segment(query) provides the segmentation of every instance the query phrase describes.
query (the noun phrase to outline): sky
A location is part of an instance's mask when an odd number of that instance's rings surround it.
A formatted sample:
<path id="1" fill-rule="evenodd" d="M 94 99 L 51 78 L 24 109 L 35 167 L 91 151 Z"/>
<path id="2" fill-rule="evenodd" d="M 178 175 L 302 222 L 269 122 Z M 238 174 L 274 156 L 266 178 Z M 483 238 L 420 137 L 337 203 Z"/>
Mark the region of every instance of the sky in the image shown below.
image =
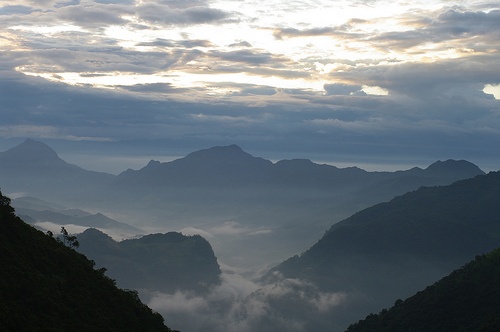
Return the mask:
<path id="1" fill-rule="evenodd" d="M 0 0 L 0 149 L 4 151 L 29 137 L 48 143 L 66 160 L 90 169 L 118 173 L 129 168 L 141 168 L 150 159 L 168 161 L 193 151 L 218 145 L 238 144 L 249 153 L 272 160 L 302 158 L 343 166 L 357 165 L 370 170 L 394 169 L 428 165 L 436 160 L 467 159 L 487 171 L 500 169 L 500 1 L 455 1 L 388 1 L 384 0 L 294 1 L 112 0 Z"/>

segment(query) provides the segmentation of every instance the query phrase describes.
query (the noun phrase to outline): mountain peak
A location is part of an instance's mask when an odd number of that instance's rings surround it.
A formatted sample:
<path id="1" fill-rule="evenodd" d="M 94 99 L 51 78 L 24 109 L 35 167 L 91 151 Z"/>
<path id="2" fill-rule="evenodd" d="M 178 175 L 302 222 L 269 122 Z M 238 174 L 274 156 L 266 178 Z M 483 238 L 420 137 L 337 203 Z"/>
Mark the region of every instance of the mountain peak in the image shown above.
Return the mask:
<path id="1" fill-rule="evenodd" d="M 192 162 L 199 163 L 199 165 L 220 165 L 230 166 L 241 165 L 254 166 L 273 163 L 262 158 L 252 156 L 252 155 L 242 150 L 238 145 L 233 144 L 228 146 L 217 146 L 202 150 L 190 153 L 184 158 L 184 162 Z"/>
<path id="2" fill-rule="evenodd" d="M 59 162 L 63 160 L 58 157 L 57 152 L 44 143 L 28 138 L 22 143 L 0 154 L 3 159 L 12 160 L 19 162 L 26 162 L 55 161 Z"/>
<path id="3" fill-rule="evenodd" d="M 464 173 L 471 174 L 471 176 L 476 175 L 485 174 L 479 167 L 472 163 L 465 160 L 455 160 L 449 159 L 445 161 L 439 160 L 427 167 L 426 170 L 427 171 L 435 173 Z"/>
<path id="4" fill-rule="evenodd" d="M 201 157 L 206 157 L 210 156 L 211 157 L 234 157 L 240 155 L 250 155 L 245 152 L 237 145 L 233 144 L 228 146 L 217 146 L 193 152 L 187 155 L 186 158 Z"/>

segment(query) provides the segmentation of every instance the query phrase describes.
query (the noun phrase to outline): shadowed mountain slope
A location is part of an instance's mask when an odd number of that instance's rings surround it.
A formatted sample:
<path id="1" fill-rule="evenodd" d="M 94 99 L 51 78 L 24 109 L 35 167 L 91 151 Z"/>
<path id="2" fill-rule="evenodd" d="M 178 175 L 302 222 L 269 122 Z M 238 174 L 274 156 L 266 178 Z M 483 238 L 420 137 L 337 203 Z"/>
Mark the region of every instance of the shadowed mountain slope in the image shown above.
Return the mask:
<path id="1" fill-rule="evenodd" d="M 102 188 L 112 180 L 115 176 L 109 174 L 98 172 L 89 171 L 72 164 L 70 164 L 61 159 L 55 151 L 46 144 L 30 139 L 28 139 L 19 145 L 11 149 L 4 152 L 0 152 L 0 182 L 4 191 L 15 192 L 25 192 L 32 196 L 37 196 L 52 200 L 61 201 L 67 201 L 80 199 Z"/>
<path id="2" fill-rule="evenodd" d="M 10 200 L 0 194 L 0 331 L 34 331 L 42 329 L 48 331 L 59 331 L 63 330 L 84 331 L 171 331 L 163 323 L 163 318 L 141 303 L 135 292 L 117 289 L 112 280 L 93 268 L 93 264 L 82 255 L 58 242 L 53 238 L 33 228 L 14 215 L 14 211 L 10 204 Z"/>
<path id="3" fill-rule="evenodd" d="M 475 260 L 471 262 L 404 301 L 397 300 L 394 306 L 387 310 L 383 310 L 377 315 L 372 314 L 347 329 L 348 332 L 389 332 L 404 331 L 408 332 L 433 331 L 500 331 L 500 248 L 485 255 L 478 255 Z"/>
<path id="4" fill-rule="evenodd" d="M 491 251 L 500 245 L 500 172 L 493 172 L 488 174 L 457 182 L 451 185 L 440 187 L 424 187 L 362 211 L 332 226 L 322 239 L 301 255 L 290 258 L 274 269 L 268 276 L 271 281 L 278 275 L 282 277 L 303 279 L 314 283 L 324 290 L 333 291 L 344 291 L 359 294 L 359 308 L 350 311 L 360 313 L 379 310 L 393 302 L 397 298 L 406 297 L 442 277 L 471 259 L 477 254 Z"/>

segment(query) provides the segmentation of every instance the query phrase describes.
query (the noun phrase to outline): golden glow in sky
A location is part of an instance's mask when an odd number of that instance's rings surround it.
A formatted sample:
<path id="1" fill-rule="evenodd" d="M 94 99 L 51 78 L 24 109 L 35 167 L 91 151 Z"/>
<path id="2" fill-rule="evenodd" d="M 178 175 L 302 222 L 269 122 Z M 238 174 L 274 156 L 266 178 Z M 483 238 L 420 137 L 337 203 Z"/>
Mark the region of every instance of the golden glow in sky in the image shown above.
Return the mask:
<path id="1" fill-rule="evenodd" d="M 260 85 L 280 89 L 301 89 L 322 93 L 324 84 L 349 84 L 361 86 L 366 94 L 387 95 L 388 89 L 362 79 L 352 79 L 335 73 L 343 73 L 371 67 L 397 65 L 405 63 L 430 63 L 440 60 L 455 59 L 485 52 L 477 41 L 465 35 L 441 37 L 434 35 L 447 28 L 444 20 L 440 27 L 436 22 L 460 10 L 443 2 L 419 1 L 415 2 L 381 1 L 366 2 L 338 1 L 270 1 L 265 3 L 256 1 L 228 1 L 196 2 L 192 8 L 172 2 L 172 6 L 143 1 L 110 1 L 105 4 L 86 0 L 81 13 L 76 6 L 60 6 L 45 12 L 42 8 L 30 7 L 33 11 L 22 23 L 12 24 L 2 34 L 4 47 L 10 48 L 6 41 L 14 34 L 24 42 L 26 52 L 37 46 L 34 40 L 44 40 L 42 47 L 45 51 L 61 48 L 81 58 L 85 68 L 72 68 L 72 64 L 50 64 L 51 59 L 41 55 L 29 62 L 15 67 L 21 72 L 71 84 L 86 84 L 98 87 L 128 86 L 136 84 L 166 83 L 173 88 L 210 87 L 210 94 L 239 90 L 241 85 Z M 5 8 L 22 11 L 10 0 Z M 147 62 L 149 57 L 155 57 L 150 68 Z M 107 68 L 112 61 L 117 68 Z M 158 62 L 163 54 L 164 62 Z"/>

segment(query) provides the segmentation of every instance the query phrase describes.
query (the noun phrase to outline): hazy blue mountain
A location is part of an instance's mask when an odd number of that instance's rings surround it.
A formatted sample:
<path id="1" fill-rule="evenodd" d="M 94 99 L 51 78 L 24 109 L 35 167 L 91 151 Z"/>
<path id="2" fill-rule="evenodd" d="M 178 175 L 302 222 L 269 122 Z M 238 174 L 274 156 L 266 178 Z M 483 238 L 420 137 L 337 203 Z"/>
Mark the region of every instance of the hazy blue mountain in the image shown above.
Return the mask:
<path id="1" fill-rule="evenodd" d="M 215 147 L 191 153 L 185 157 L 169 162 L 150 161 L 143 169 L 125 171 L 117 176 L 87 171 L 62 161 L 52 149 L 39 142 L 28 140 L 20 145 L 0 154 L 0 184 L 5 192 L 25 192 L 28 196 L 43 197 L 64 205 L 91 211 L 101 211 L 107 215 L 121 215 L 126 223 L 142 228 L 146 226 L 168 230 L 196 229 L 209 236 L 220 257 L 229 265 L 254 266 L 280 261 L 294 252 L 306 250 L 333 224 L 364 208 L 424 186 L 442 185 L 484 173 L 476 166 L 466 161 L 453 161 L 438 162 L 425 169 L 416 168 L 397 172 L 368 172 L 355 167 L 345 168 L 317 164 L 305 159 L 283 160 L 275 163 L 249 154 L 236 145 Z"/>
<path id="2" fill-rule="evenodd" d="M 355 167 L 339 168 L 329 165 L 320 165 L 304 159 L 283 160 L 275 163 L 251 155 L 234 145 L 197 151 L 175 161 L 162 163 L 153 161 L 138 171 L 129 170 L 119 175 L 113 186 L 113 197 L 121 202 L 120 207 L 139 219 L 155 213 L 151 220 L 158 226 L 167 225 L 182 229 L 187 223 L 210 233 L 214 227 L 223 227 L 228 220 L 243 227 L 252 228 L 254 236 L 234 236 L 217 243 L 218 256 L 231 264 L 240 264 L 224 253 L 243 252 L 250 267 L 262 263 L 264 257 L 269 262 L 281 260 L 295 251 L 308 249 L 334 222 L 339 221 L 366 207 L 382 202 L 420 187 L 449 184 L 457 180 L 485 173 L 468 161 L 449 160 L 444 162 L 437 162 L 425 169 L 415 168 L 407 171 L 391 172 L 368 172 Z"/>
<path id="3" fill-rule="evenodd" d="M 140 234 L 144 234 L 144 231 L 122 222 L 117 221 L 106 216 L 101 213 L 92 213 L 79 209 L 69 209 L 59 204 L 48 202 L 32 197 L 21 197 L 13 200 L 12 203 L 16 210 L 18 215 L 22 217 L 25 221 L 43 230 L 50 230 L 54 232 L 54 229 L 49 229 L 51 224 L 64 226 L 71 225 L 96 228 L 113 235 L 116 238 L 122 239 Z"/>
<path id="4" fill-rule="evenodd" d="M 117 181 L 123 185 L 184 186 L 190 186 L 221 187 L 225 186 L 234 187 L 235 185 L 260 183 L 262 177 L 272 165 L 272 162 L 261 158 L 251 156 L 235 145 L 224 147 L 214 147 L 209 149 L 197 151 L 189 154 L 185 157 L 166 163 L 162 163 L 152 160 L 143 168 L 137 171 L 132 170 L 128 170 L 120 174 Z"/>
<path id="5" fill-rule="evenodd" d="M 340 310 L 337 318 L 346 322 L 349 317 L 354 320 L 353 314 L 367 314 L 390 305 L 396 299 L 408 296 L 452 271 L 479 254 L 491 251 L 500 245 L 500 172 L 494 172 L 440 187 L 425 187 L 395 198 L 389 202 L 379 204 L 361 211 L 339 223 L 333 225 L 317 243 L 301 255 L 292 257 L 275 268 L 267 277 L 272 281 L 279 272 L 280 277 L 301 279 L 313 283 L 325 291 L 341 291 L 353 294 L 359 299 L 344 311 Z"/>
<path id="6" fill-rule="evenodd" d="M 119 242 L 114 241 L 111 237 L 95 229 L 89 229 L 77 236 L 80 246 L 78 250 L 96 262 L 97 266 L 107 267 L 109 276 L 115 279 L 120 287 L 170 293 L 180 290 L 187 290 L 199 292 L 207 291 L 211 287 L 219 284 L 221 272 L 216 258 L 211 246 L 205 239 L 198 235 L 192 236 L 187 236 L 174 232 L 163 234 L 150 234 L 137 239 L 130 239 Z"/>
<path id="7" fill-rule="evenodd" d="M 80 199 L 101 188 L 112 180 L 114 176 L 109 174 L 90 171 L 68 163 L 61 159 L 55 151 L 46 144 L 31 139 L 27 139 L 19 145 L 9 150 L 0 153 L 0 183 L 4 192 L 26 192 L 29 196 L 42 197 L 52 200 L 68 202 Z"/>
<path id="8" fill-rule="evenodd" d="M 433 331 L 500 331 L 500 317 L 499 313 L 500 303 L 500 248 L 485 255 L 478 255 L 475 260 L 471 262 L 430 286 L 403 301 L 398 299 L 394 306 L 388 310 L 384 309 L 377 315 L 372 314 L 347 329 L 348 332 L 393 332 L 404 331 L 408 332 Z"/>
<path id="9" fill-rule="evenodd" d="M 163 324 L 163 318 L 142 303 L 133 291 L 125 291 L 117 288 L 112 280 L 93 268 L 93 264 L 84 256 L 58 242 L 54 238 L 36 230 L 14 215 L 14 210 L 10 205 L 9 199 L 0 194 L 0 331 L 62 331 L 66 330 L 75 331 L 172 331 Z"/>

